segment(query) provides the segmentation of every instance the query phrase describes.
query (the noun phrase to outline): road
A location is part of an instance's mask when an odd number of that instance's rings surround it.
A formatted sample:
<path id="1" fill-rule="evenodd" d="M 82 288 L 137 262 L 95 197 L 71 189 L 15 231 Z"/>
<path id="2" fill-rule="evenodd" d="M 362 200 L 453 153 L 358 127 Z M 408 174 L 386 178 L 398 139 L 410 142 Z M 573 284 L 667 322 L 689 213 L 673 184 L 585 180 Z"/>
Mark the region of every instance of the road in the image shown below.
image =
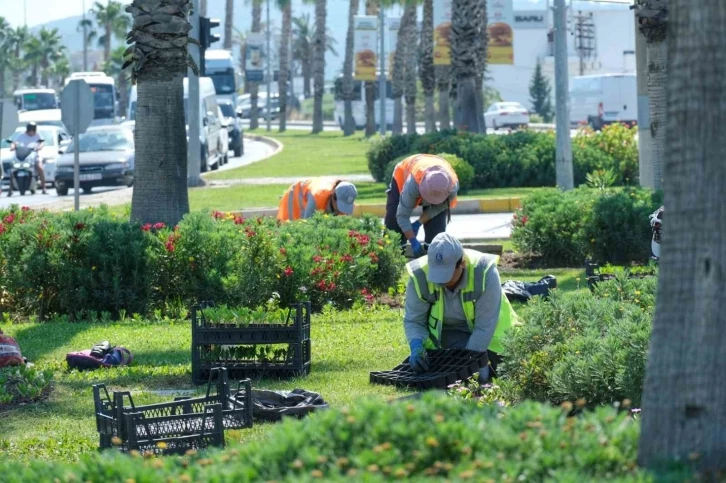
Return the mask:
<path id="1" fill-rule="evenodd" d="M 57 196 L 54 189 L 48 188 L 48 195 L 41 194 L 20 196 L 16 190 L 11 198 L 6 197 L 6 188 L 4 187 L 0 199 L 0 208 L 15 204 L 39 209 L 44 208 L 58 211 L 72 209 L 74 205 L 74 190 L 70 189 L 68 195 L 63 197 Z M 134 189 L 123 187 L 121 188 L 95 188 L 92 194 L 80 194 L 80 201 L 81 207 L 97 206 L 103 204 L 114 205 L 130 203 Z M 245 152 L 241 157 L 231 158 L 229 163 L 218 170 L 222 171 L 232 169 L 258 161 L 266 157 L 274 150 L 267 144 L 245 138 Z"/>

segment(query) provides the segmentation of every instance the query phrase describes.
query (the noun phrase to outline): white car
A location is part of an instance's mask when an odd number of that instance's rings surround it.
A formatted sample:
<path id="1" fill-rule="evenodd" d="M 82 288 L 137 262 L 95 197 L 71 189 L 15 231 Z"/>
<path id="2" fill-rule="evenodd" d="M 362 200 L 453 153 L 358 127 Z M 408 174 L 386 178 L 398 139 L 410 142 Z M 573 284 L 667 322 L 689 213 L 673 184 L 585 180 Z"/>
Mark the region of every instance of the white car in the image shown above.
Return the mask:
<path id="1" fill-rule="evenodd" d="M 517 102 L 498 102 L 491 105 L 484 115 L 485 119 L 485 124 L 487 128 L 497 129 L 505 127 L 513 128 L 520 127 L 525 127 L 529 125 L 530 121 L 529 112 L 524 106 Z"/>

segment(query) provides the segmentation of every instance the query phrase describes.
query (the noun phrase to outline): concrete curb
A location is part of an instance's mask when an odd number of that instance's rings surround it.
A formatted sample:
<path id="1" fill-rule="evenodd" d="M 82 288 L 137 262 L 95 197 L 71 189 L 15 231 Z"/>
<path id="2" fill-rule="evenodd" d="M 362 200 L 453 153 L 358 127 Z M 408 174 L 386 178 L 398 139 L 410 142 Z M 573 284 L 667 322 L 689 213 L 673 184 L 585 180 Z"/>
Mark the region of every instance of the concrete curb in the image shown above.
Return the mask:
<path id="1" fill-rule="evenodd" d="M 273 148 L 273 150 L 270 154 L 246 165 L 254 164 L 269 159 L 283 151 L 284 145 L 275 139 L 263 136 L 246 134 L 243 134 L 243 138 L 259 142 L 267 145 Z M 201 174 L 201 177 L 206 180 L 208 184 L 213 182 L 215 180 L 209 180 L 207 176 L 220 172 L 218 171 L 210 171 Z"/>

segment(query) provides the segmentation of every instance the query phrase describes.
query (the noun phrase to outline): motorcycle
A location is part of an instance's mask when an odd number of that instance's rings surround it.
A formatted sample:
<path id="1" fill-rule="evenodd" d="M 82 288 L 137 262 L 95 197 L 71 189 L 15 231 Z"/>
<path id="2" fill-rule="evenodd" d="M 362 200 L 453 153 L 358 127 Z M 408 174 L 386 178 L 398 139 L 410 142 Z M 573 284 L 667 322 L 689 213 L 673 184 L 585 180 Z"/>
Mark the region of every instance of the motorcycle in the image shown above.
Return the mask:
<path id="1" fill-rule="evenodd" d="M 652 230 L 651 245 L 652 258 L 657 262 L 660 258 L 661 245 L 662 239 L 662 227 L 664 207 L 660 207 L 657 211 L 650 215 L 650 222 Z"/>
<path id="2" fill-rule="evenodd" d="M 35 194 L 38 181 L 37 164 L 39 153 L 34 144 L 30 145 L 17 144 L 15 148 L 15 156 L 11 163 L 10 180 L 10 189 L 16 188 L 22 196 L 29 190 L 31 194 Z"/>

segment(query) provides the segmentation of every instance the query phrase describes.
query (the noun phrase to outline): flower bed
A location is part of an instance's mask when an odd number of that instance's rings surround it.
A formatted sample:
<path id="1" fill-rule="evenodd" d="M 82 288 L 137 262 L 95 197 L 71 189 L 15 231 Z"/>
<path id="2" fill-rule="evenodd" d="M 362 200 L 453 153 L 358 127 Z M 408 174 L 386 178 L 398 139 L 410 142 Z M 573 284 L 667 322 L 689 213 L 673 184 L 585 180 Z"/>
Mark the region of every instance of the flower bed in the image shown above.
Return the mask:
<path id="1" fill-rule="evenodd" d="M 256 307 L 265 304 L 274 295 L 283 307 L 299 300 L 310 300 L 315 310 L 329 303 L 339 307 L 346 307 L 396 286 L 406 261 L 384 230 L 379 219 L 371 216 L 360 218 L 319 215 L 309 220 L 281 224 L 272 218 L 245 219 L 237 215 L 217 213 L 192 213 L 174 228 L 160 223 L 141 226 L 116 218 L 105 209 L 90 209 L 75 213 L 54 213 L 15 208 L 0 211 L 0 310 L 39 315 L 44 318 L 52 314 L 66 314 L 75 319 L 88 318 L 108 319 L 128 314 L 157 312 L 183 318 L 189 306 L 206 299 L 233 306 Z"/>

